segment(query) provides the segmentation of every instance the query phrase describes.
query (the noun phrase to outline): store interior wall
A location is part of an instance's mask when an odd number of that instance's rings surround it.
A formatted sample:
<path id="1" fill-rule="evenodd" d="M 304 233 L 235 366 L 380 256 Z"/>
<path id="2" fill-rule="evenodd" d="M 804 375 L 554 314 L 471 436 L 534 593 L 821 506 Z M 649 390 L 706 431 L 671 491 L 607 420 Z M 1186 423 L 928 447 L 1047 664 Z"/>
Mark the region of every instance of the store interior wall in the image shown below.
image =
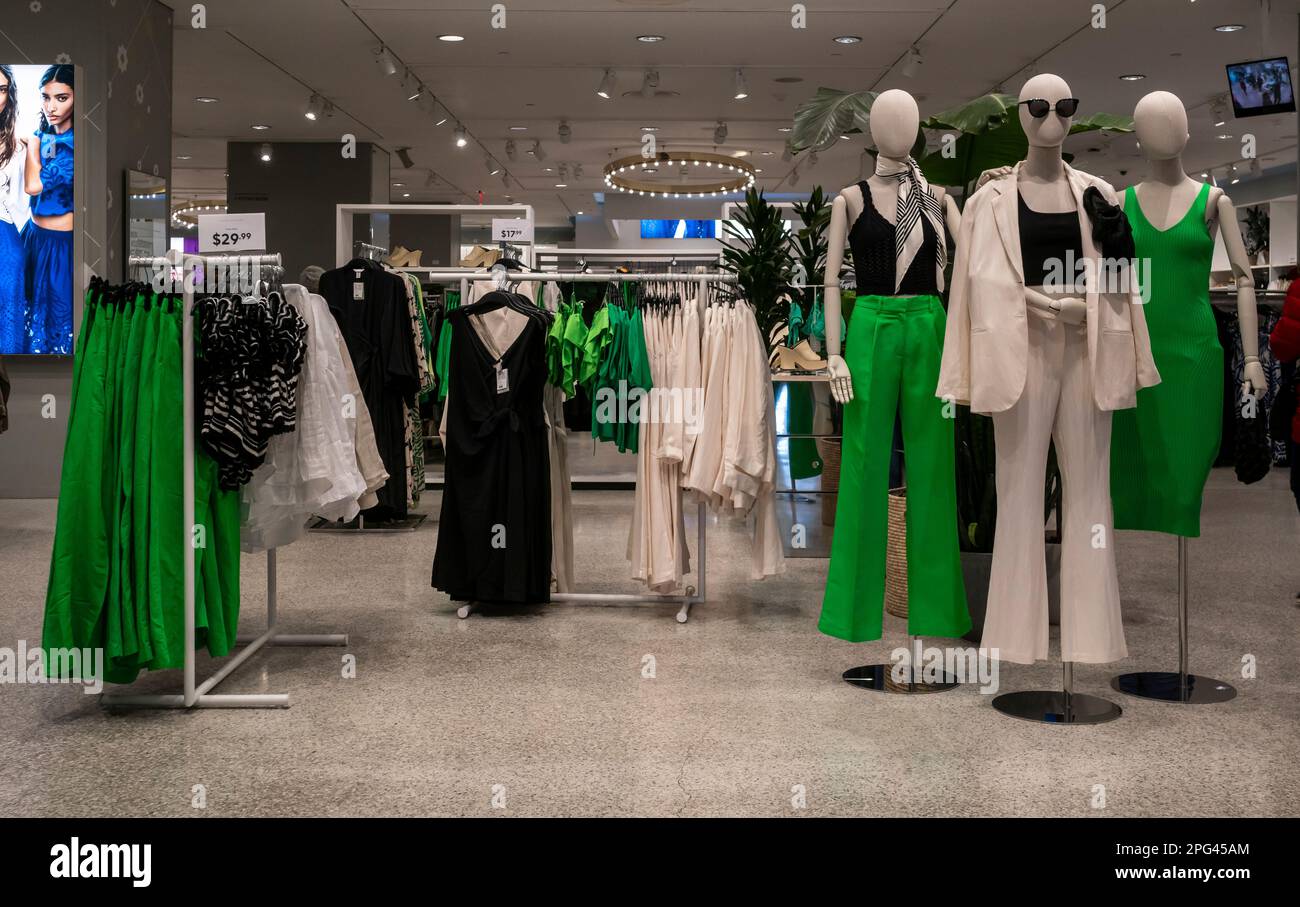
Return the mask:
<path id="1" fill-rule="evenodd" d="M 459 242 L 458 238 L 460 218 L 446 215 L 412 215 L 392 214 L 389 223 L 389 233 L 391 248 L 395 249 L 400 245 L 411 251 L 419 250 L 422 254 L 418 265 L 434 267 L 450 267 L 458 261 Z"/>
<path id="2" fill-rule="evenodd" d="M 98 0 L 51 0 L 37 5 L 7 4 L 0 35 L 0 62 L 32 64 L 70 62 L 81 67 L 81 83 L 76 88 L 76 144 L 85 161 L 84 210 L 78 213 L 86 261 L 78 270 L 84 285 L 76 294 L 80 298 L 91 275 L 121 280 L 125 202 L 122 187 L 125 170 L 136 169 L 170 178 L 172 119 L 172 11 L 156 0 L 119 0 L 115 5 Z M 13 385 L 9 405 L 10 430 L 0 437 L 0 498 L 45 498 L 57 496 L 67 427 L 72 371 L 72 358 L 10 356 L 5 361 Z"/>
<path id="3" fill-rule="evenodd" d="M 230 213 L 265 213 L 268 250 L 282 254 L 286 278 L 293 282 L 308 264 L 329 268 L 334 265 L 336 204 L 366 204 L 377 201 L 372 197 L 376 151 L 370 143 L 357 143 L 355 157 L 343 157 L 339 143 L 272 143 L 272 161 L 262 162 L 259 152 L 262 143 L 230 142 L 227 147 L 228 189 L 228 209 Z"/>

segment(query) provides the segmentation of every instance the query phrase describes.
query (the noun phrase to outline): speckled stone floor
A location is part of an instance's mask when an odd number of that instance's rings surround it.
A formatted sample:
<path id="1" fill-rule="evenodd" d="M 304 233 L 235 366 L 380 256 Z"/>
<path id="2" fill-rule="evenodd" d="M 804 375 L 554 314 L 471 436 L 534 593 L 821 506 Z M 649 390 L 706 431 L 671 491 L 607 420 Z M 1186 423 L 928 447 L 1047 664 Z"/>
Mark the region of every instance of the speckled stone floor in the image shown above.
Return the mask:
<path id="1" fill-rule="evenodd" d="M 346 631 L 352 636 L 347 649 L 278 648 L 260 653 L 221 690 L 289 692 L 290 709 L 108 713 L 76 687 L 0 685 L 0 815 L 713 815 L 1110 816 L 1300 815 L 1300 520 L 1280 472 L 1254 487 L 1239 486 L 1230 472 L 1216 471 L 1206 496 L 1204 537 L 1191 543 L 1193 669 L 1236 683 L 1241 695 L 1226 705 L 1187 707 L 1131 699 L 1108 689 L 1112 674 L 1140 668 L 1173 669 L 1176 659 L 1175 542 L 1168 537 L 1124 532 L 1118 543 L 1130 659 L 1115 665 L 1077 667 L 1077 690 L 1108 695 L 1125 708 L 1120 721 L 1089 727 L 1044 726 L 1002 717 L 974 686 L 919 698 L 865 693 L 838 679 L 845 667 L 881 659 L 905 638 L 902 622 L 888 617 L 884 642 L 852 646 L 815 631 L 826 561 L 792 560 L 784 577 L 750 582 L 744 532 L 731 524 L 710 526 L 709 601 L 679 626 L 672 607 L 567 605 L 489 612 L 458 621 L 451 603 L 427 586 L 437 523 L 407 535 L 314 535 L 280 554 L 281 623 L 288 632 Z M 0 510 L 0 647 L 39 641 L 54 503 L 4 500 Z M 578 573 L 586 589 L 631 589 L 622 559 L 630 493 L 584 491 L 577 498 Z M 246 628 L 264 620 L 264 558 L 244 562 Z M 1002 691 L 1058 686 L 1059 666 L 1046 664 L 1004 670 Z M 162 689 L 180 683 L 175 672 L 142 679 L 140 689 Z M 343 654 L 356 657 L 356 679 L 342 677 Z M 205 786 L 206 807 L 194 808 L 195 785 Z M 1255 678 L 1241 677 L 1247 656 L 1258 666 Z M 436 515 L 436 494 L 423 505 Z"/>

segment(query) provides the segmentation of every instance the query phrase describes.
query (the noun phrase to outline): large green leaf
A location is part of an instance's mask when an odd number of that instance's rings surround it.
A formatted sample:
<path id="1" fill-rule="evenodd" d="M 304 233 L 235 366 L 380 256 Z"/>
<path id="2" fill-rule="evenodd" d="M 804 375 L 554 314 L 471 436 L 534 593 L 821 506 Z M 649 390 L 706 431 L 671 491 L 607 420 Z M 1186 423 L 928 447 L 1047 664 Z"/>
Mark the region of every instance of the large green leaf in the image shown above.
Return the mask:
<path id="1" fill-rule="evenodd" d="M 1017 97 L 1010 95 L 990 93 L 937 114 L 924 121 L 921 127 L 929 129 L 952 129 L 967 134 L 979 134 L 996 130 L 1006 124 L 1009 119 L 1014 120 L 1019 118 L 1009 115 L 1016 109 Z"/>
<path id="2" fill-rule="evenodd" d="M 973 183 L 985 170 L 1016 163 L 1024 157 L 1028 147 L 1028 142 L 1017 118 L 1010 118 L 998 129 L 977 134 L 963 134 L 951 146 L 951 156 L 944 156 L 944 146 L 921 159 L 918 163 L 926 178 L 934 185 L 965 188 L 968 192 L 973 190 Z"/>
<path id="3" fill-rule="evenodd" d="M 878 93 L 870 91 L 845 92 L 821 86 L 812 98 L 800 105 L 795 113 L 790 143 L 793 151 L 798 152 L 806 149 L 823 150 L 835 144 L 840 135 L 866 132 L 869 127 L 870 110 Z"/>
<path id="4" fill-rule="evenodd" d="M 1076 118 L 1072 123 L 1071 134 L 1075 134 L 1099 130 L 1104 130 L 1114 132 L 1130 133 L 1134 131 L 1134 119 L 1130 116 L 1098 113 L 1081 120 Z"/>

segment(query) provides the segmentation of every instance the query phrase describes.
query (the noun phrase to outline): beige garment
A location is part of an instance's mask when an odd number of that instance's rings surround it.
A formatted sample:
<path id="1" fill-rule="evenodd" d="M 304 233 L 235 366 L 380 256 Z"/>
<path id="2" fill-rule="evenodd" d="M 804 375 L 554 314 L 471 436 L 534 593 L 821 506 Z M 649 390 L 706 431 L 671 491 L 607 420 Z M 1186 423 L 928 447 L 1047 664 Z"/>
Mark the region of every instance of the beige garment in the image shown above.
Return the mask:
<path id="1" fill-rule="evenodd" d="M 348 408 L 353 428 L 357 465 L 365 482 L 366 493 L 357 500 L 360 510 L 366 510 L 378 505 L 377 491 L 384 487 L 390 476 L 386 470 L 378 450 L 372 422 L 345 340 L 335 324 L 334 334 L 338 344 L 348 382 L 348 390 L 353 406 Z"/>
<path id="2" fill-rule="evenodd" d="M 970 196 L 962 215 L 936 396 L 968 404 L 977 413 L 1004 412 L 1034 388 L 1026 382 L 1030 351 L 1018 209 L 1018 164 L 1007 177 L 993 180 Z M 1104 411 L 1136 407 L 1136 390 L 1160 383 L 1136 279 L 1131 281 L 1131 267 L 1115 273 L 1105 266 L 1093 239 L 1091 223 L 1082 198 L 1087 189 L 1096 188 L 1111 205 L 1118 201 L 1113 189 L 1105 181 L 1062 164 L 1078 211 L 1084 263 L 1088 363 L 1095 404 Z"/>
<path id="3" fill-rule="evenodd" d="M 1049 657 L 1048 593 L 1044 540 L 1044 476 L 1050 442 L 1055 439 L 1064 495 L 1060 579 L 1060 628 L 1062 661 L 1106 664 L 1126 657 L 1116 565 L 1110 489 L 1111 412 L 1097 408 L 1091 379 L 1085 330 L 1032 310 L 1029 319 L 1028 391 L 1008 410 L 994 414 L 998 514 L 981 647 L 996 651 L 1000 660 L 1026 664 Z"/>
<path id="4" fill-rule="evenodd" d="M 642 409 L 650 421 L 642 423 L 638 454 L 638 473 L 628 551 L 634 578 L 644 581 L 654 592 L 669 593 L 681 590 L 683 576 L 691 570 L 682 499 L 682 467 L 685 383 L 691 370 L 689 359 L 698 360 L 699 348 L 685 349 L 688 337 L 698 338 L 698 317 L 694 303 L 686 303 L 684 309 L 666 313 L 646 312 L 643 317 L 645 340 L 651 370 L 652 386 L 648 403 Z"/>

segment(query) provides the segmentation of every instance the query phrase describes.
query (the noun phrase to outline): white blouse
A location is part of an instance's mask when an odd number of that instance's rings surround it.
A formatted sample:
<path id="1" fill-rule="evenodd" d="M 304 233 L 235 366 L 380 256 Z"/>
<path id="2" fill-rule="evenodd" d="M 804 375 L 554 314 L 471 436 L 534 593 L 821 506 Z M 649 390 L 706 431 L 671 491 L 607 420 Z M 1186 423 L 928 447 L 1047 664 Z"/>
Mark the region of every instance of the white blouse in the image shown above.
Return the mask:
<path id="1" fill-rule="evenodd" d="M 13 224 L 20 233 L 30 218 L 30 199 L 24 189 L 25 155 L 22 148 L 15 148 L 13 156 L 0 172 L 0 221 Z"/>

